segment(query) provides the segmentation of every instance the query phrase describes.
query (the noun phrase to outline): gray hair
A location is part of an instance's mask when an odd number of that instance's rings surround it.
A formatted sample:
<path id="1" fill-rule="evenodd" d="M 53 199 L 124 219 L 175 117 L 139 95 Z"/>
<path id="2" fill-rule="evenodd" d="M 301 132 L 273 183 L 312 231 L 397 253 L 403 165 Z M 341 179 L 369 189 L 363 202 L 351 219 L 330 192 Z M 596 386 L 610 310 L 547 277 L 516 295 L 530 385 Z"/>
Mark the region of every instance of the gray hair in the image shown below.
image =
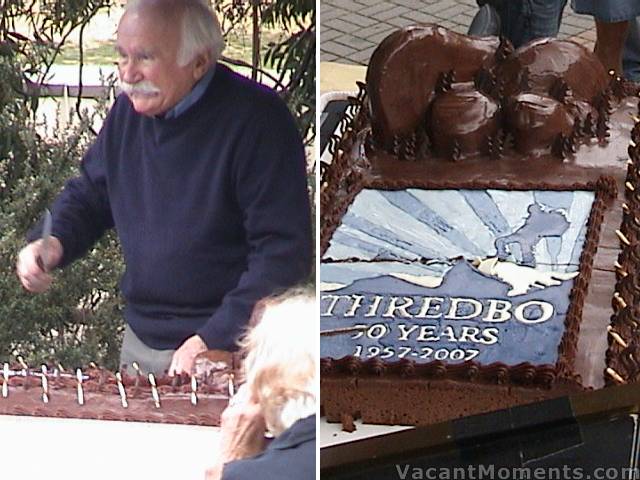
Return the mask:
<path id="1" fill-rule="evenodd" d="M 177 54 L 177 64 L 184 67 L 197 56 L 203 53 L 209 53 L 213 63 L 218 61 L 224 48 L 224 41 L 219 21 L 215 13 L 210 6 L 207 0 L 130 0 L 125 7 L 125 13 L 134 10 L 140 10 L 144 8 L 154 9 L 159 14 L 169 15 L 182 14 L 181 37 L 181 44 Z"/>

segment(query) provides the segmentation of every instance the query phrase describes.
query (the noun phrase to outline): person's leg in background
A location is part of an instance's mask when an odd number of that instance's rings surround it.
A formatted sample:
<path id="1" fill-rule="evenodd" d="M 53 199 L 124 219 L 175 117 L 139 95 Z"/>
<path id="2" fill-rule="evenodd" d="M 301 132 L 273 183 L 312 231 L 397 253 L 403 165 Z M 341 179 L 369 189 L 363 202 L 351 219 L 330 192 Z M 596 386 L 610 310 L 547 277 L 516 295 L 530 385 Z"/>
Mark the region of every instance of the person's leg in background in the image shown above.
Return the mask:
<path id="1" fill-rule="evenodd" d="M 629 80 L 640 84 L 640 17 L 636 17 L 635 19 L 629 22 L 629 26 L 623 52 L 623 67 L 624 77 Z"/>
<path id="2" fill-rule="evenodd" d="M 594 51 L 606 69 L 615 71 L 619 74 L 622 73 L 622 54 L 629 25 L 629 21 L 634 21 L 640 13 L 640 1 L 636 0 L 572 0 L 572 7 L 576 13 L 591 15 L 595 18 L 597 38 Z"/>
<path id="3" fill-rule="evenodd" d="M 534 39 L 546 37 L 556 37 L 560 27 L 562 16 L 567 0 L 506 0 L 495 4 L 502 21 L 501 34 L 510 40 L 516 48 Z"/>
<path id="4" fill-rule="evenodd" d="M 613 70 L 619 74 L 622 72 L 622 53 L 627 33 L 629 22 L 627 21 L 609 23 L 595 19 L 597 36 L 594 52 L 607 71 Z"/>

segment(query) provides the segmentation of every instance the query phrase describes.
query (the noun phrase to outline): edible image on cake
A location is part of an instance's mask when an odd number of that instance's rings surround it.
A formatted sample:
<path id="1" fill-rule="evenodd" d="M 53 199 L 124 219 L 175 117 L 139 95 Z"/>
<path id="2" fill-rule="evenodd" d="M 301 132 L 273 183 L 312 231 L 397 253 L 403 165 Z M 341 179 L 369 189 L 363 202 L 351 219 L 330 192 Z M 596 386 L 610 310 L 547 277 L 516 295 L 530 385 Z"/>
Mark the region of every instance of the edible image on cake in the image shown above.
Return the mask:
<path id="1" fill-rule="evenodd" d="M 350 355 L 366 359 L 375 357 L 391 362 L 405 358 L 424 363 L 437 360 L 455 363 L 471 360 L 484 364 L 499 362 L 511 365 L 527 362 L 537 365 L 554 364 L 562 337 L 574 279 L 578 274 L 579 262 L 587 230 L 587 223 L 595 196 L 593 191 L 427 190 L 411 189 L 395 191 L 364 189 L 356 197 L 334 233 L 321 265 L 321 330 L 326 331 L 354 327 L 361 328 L 348 334 L 321 336 L 322 357 L 340 358 Z"/>

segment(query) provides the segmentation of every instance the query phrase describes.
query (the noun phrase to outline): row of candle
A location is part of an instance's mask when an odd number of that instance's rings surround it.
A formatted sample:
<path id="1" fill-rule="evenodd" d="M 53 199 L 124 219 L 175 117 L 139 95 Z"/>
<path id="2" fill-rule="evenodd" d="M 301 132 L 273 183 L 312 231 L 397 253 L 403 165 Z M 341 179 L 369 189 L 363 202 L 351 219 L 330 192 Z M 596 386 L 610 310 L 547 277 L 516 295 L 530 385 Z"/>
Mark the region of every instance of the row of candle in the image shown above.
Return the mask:
<path id="1" fill-rule="evenodd" d="M 23 368 L 21 372 L 14 371 L 9 369 L 9 364 L 5 362 L 3 368 L 2 397 L 6 399 L 9 395 L 9 380 L 10 376 L 20 375 L 25 377 L 30 374 L 41 378 L 42 394 L 42 399 L 45 404 L 49 403 L 48 369 L 46 365 L 42 365 L 41 373 L 35 372 L 29 373 L 27 365 L 21 357 L 18 357 L 18 361 Z M 83 380 L 89 378 L 78 368 L 75 376 L 76 380 L 77 400 L 78 404 L 82 406 L 85 402 L 83 384 Z M 153 373 L 149 373 L 148 378 L 151 388 L 152 397 L 156 408 L 161 408 L 161 403 L 160 398 L 155 377 Z M 122 406 L 124 408 L 128 408 L 128 403 L 126 391 L 122 379 L 122 375 L 117 371 L 115 375 Z M 191 393 L 190 398 L 191 402 L 194 406 L 198 403 L 197 390 L 197 381 L 195 376 L 191 376 Z M 60 376 L 72 376 L 69 374 L 65 374 L 61 365 L 58 365 L 59 369 L 54 370 L 54 375 L 56 378 Z M 138 364 L 133 362 L 133 368 L 139 376 L 143 375 Z M 230 378 L 230 397 L 232 394 L 232 381 Z"/>

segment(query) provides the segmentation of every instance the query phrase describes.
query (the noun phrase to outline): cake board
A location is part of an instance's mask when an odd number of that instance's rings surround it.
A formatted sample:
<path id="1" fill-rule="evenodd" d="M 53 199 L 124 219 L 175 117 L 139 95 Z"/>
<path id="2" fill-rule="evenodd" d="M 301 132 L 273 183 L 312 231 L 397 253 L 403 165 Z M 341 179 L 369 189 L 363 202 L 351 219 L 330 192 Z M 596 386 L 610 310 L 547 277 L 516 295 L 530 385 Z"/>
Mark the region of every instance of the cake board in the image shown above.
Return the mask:
<path id="1" fill-rule="evenodd" d="M 337 434 L 325 425 L 321 425 L 321 478 L 343 480 L 397 478 L 426 478 L 434 472 L 427 468 L 440 468 L 452 475 L 452 468 L 474 469 L 477 476 L 479 468 L 498 470 L 498 474 L 488 478 L 517 478 L 512 476 L 499 477 L 507 470 L 523 473 L 526 469 L 531 476 L 538 468 L 549 475 L 550 469 L 569 469 L 593 476 L 597 469 L 614 469 L 621 475 L 624 468 L 627 472 L 638 471 L 638 446 L 640 385 L 631 384 L 615 388 L 615 395 L 609 390 L 599 390 L 569 397 L 564 397 L 417 428 L 375 427 L 377 435 L 369 436 L 374 430 L 365 427 L 359 434 Z M 352 441 L 345 440 L 350 435 L 359 438 Z M 561 478 L 568 478 L 566 471 Z"/>
<path id="2" fill-rule="evenodd" d="M 392 474 L 396 479 L 401 472 L 384 470 L 389 464 L 389 459 L 412 458 L 420 448 L 414 440 L 418 438 L 427 443 L 427 453 L 421 453 L 429 462 L 458 467 L 463 457 L 467 459 L 467 464 L 489 462 L 497 458 L 514 467 L 523 466 L 522 458 L 530 466 L 572 465 L 581 468 L 610 465 L 616 468 L 635 468 L 637 463 L 637 408 L 640 398 L 640 388 L 632 385 L 621 389 L 591 392 L 587 394 L 560 398 L 418 428 L 397 426 L 367 425 L 357 420 L 355 433 L 343 432 L 341 424 L 329 424 L 323 418 L 320 424 L 321 468 L 322 478 L 388 478 Z M 325 130 L 330 130 L 348 104 L 345 93 L 333 92 L 320 97 Z M 604 449 L 599 439 L 614 437 L 621 442 Z M 387 476 L 376 477 L 376 471 L 370 465 L 378 462 Z M 325 162 L 332 157 L 323 147 L 321 153 Z M 391 454 L 385 449 L 394 445 L 398 450 Z M 355 459 L 357 451 L 361 452 L 360 463 Z M 514 417 L 525 424 L 514 425 Z M 492 443 L 489 438 L 501 437 Z M 603 319 L 603 329 L 608 319 Z"/>
<path id="3" fill-rule="evenodd" d="M 215 461 L 221 428 L 187 425 L 51 418 L 0 415 L 0 428 L 4 434 L 4 459 L 2 470 L 2 478 L 83 480 L 89 478 L 96 480 L 105 480 L 143 478 L 157 480 L 166 480 L 178 478 L 185 480 L 201 480 L 207 468 L 211 467 Z"/>

